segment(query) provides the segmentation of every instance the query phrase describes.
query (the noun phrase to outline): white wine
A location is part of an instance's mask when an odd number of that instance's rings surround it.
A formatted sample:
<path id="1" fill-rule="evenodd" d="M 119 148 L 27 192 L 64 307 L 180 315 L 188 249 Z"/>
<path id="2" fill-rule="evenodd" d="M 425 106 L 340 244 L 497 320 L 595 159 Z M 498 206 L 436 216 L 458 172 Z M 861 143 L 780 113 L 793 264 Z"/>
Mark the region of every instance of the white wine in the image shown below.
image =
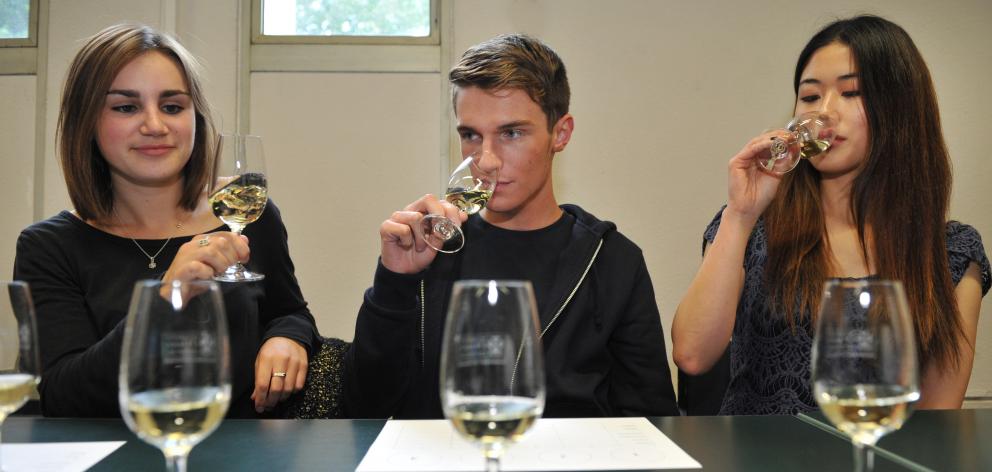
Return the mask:
<path id="1" fill-rule="evenodd" d="M 863 444 L 873 444 L 883 435 L 900 428 L 909 415 L 909 404 L 919 399 L 919 393 L 900 387 L 884 385 L 858 385 L 834 388 L 816 387 L 818 403 L 825 416 L 842 431 Z"/>
<path id="2" fill-rule="evenodd" d="M 187 452 L 219 425 L 227 409 L 230 399 L 230 388 L 208 387 L 184 387 L 145 391 L 130 395 L 127 406 L 130 414 L 130 425 L 141 439 L 164 450 L 168 454 L 172 452 Z"/>
<path id="3" fill-rule="evenodd" d="M 24 373 L 5 373 L 0 375 L 0 417 L 6 416 L 12 413 L 25 404 L 37 384 L 37 377 L 33 375 Z"/>
<path id="4" fill-rule="evenodd" d="M 261 215 L 266 205 L 267 199 L 267 185 L 265 175 L 258 173 L 246 173 L 239 176 L 209 196 L 209 201 L 214 215 L 230 226 L 244 226 L 257 220 Z"/>
<path id="5" fill-rule="evenodd" d="M 457 187 L 449 188 L 446 193 L 445 199 L 466 213 L 471 215 L 481 211 L 492 196 L 494 191 L 483 189 L 468 189 Z"/>
<path id="6" fill-rule="evenodd" d="M 450 418 L 458 432 L 468 439 L 485 444 L 500 443 L 507 440 L 516 441 L 531 427 L 541 413 L 537 400 L 531 398 L 507 396 L 480 396 L 478 397 L 462 397 L 462 403 L 454 405 L 449 413 Z"/>
<path id="7" fill-rule="evenodd" d="M 830 142 L 822 139 L 815 139 L 811 140 L 806 140 L 801 143 L 799 154 L 800 158 L 809 159 L 825 152 L 830 148 Z"/>

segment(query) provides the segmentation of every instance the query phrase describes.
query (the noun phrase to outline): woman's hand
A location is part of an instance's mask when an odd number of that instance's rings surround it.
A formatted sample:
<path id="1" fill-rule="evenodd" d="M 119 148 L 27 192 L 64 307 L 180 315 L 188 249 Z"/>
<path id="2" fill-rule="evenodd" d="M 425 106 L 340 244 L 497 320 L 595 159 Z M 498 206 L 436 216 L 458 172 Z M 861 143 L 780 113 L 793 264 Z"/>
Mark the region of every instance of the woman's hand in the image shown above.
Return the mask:
<path id="1" fill-rule="evenodd" d="M 177 280 L 185 282 L 195 280 L 209 280 L 216 274 L 220 273 L 236 262 L 247 262 L 250 254 L 247 237 L 229 232 L 216 232 L 208 234 L 194 236 L 190 241 L 182 245 L 172 263 L 163 277 L 163 281 L 168 283 Z"/>
<path id="2" fill-rule="evenodd" d="M 772 140 L 776 137 L 784 137 L 786 132 L 782 130 L 776 130 L 761 134 L 750 141 L 730 160 L 728 172 L 729 176 L 727 211 L 748 221 L 755 222 L 768 206 L 776 193 L 781 176 L 764 170 L 759 163 L 760 159 L 769 157 Z"/>
<path id="3" fill-rule="evenodd" d="M 258 413 L 270 410 L 279 402 L 286 400 L 291 395 L 303 389 L 305 383 L 308 367 L 308 360 L 307 353 L 303 346 L 296 341 L 283 337 L 272 337 L 265 341 L 258 353 L 255 364 L 255 388 L 251 396 Z"/>
<path id="4" fill-rule="evenodd" d="M 429 214 L 442 215 L 459 224 L 467 219 L 467 215 L 449 202 L 438 199 L 434 196 L 429 194 L 406 206 L 403 210 L 394 212 L 388 220 L 384 221 L 380 227 L 381 247 L 381 261 L 384 267 L 395 273 L 414 274 L 426 269 L 436 256 L 437 251 L 427 245 L 423 238 L 423 233 L 420 228 L 424 215 Z"/>

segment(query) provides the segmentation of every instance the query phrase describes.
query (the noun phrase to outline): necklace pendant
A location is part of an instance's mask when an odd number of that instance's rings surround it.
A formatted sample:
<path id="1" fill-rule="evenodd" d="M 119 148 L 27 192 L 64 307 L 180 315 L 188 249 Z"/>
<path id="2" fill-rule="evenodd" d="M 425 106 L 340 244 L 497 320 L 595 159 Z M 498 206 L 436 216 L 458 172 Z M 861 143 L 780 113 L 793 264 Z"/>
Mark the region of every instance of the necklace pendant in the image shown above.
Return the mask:
<path id="1" fill-rule="evenodd" d="M 150 261 L 148 265 L 148 268 L 153 269 L 157 267 L 157 265 L 154 258 L 150 258 Z"/>

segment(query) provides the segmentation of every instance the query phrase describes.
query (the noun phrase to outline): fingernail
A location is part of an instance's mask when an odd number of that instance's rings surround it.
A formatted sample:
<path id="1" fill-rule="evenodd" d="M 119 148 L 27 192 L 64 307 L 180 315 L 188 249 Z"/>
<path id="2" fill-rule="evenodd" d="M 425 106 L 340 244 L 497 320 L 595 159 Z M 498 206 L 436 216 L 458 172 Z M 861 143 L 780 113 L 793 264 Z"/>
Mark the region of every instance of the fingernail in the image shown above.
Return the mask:
<path id="1" fill-rule="evenodd" d="M 264 408 L 262 407 L 256 407 L 256 412 L 260 414 L 264 412 Z"/>

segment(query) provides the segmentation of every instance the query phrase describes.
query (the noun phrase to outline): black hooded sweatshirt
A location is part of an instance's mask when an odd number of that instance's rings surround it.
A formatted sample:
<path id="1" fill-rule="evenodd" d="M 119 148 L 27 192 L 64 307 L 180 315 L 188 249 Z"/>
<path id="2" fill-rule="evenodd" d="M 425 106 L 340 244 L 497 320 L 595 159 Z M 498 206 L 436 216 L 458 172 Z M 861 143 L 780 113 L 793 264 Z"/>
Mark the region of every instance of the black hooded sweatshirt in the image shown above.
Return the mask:
<path id="1" fill-rule="evenodd" d="M 561 205 L 565 213 L 575 219 L 564 245 L 546 249 L 559 254 L 554 280 L 540 284 L 551 288 L 540 304 L 548 308 L 539 313 L 546 377 L 545 417 L 654 416 L 678 415 L 660 318 L 647 268 L 640 248 L 617 231 L 613 223 L 599 220 L 576 205 Z M 367 290 L 357 318 L 354 342 L 345 359 L 345 409 L 348 416 L 364 418 L 442 418 L 439 388 L 440 357 L 444 323 L 452 286 L 461 273 L 462 253 L 439 254 L 428 269 L 418 274 L 396 274 L 378 264 L 372 287 Z M 469 245 L 474 235 L 466 234 Z"/>

